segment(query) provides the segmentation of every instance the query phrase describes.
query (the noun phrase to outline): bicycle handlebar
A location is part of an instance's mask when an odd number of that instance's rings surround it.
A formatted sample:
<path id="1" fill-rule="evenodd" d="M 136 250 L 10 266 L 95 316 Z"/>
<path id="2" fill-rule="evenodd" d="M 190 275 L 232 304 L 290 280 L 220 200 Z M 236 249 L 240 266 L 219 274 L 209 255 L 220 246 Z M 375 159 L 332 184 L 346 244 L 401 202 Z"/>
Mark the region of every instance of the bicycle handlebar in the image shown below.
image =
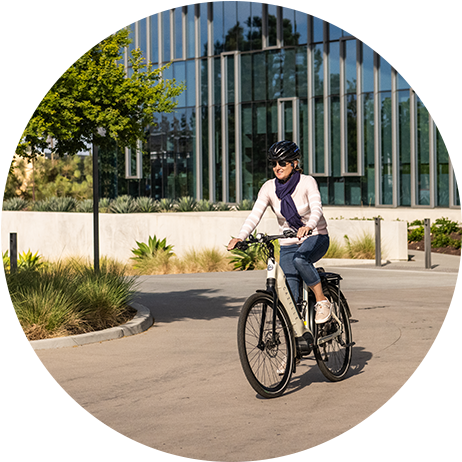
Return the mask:
<path id="1" fill-rule="evenodd" d="M 263 244 L 267 244 L 277 239 L 292 238 L 297 237 L 297 232 L 292 229 L 287 229 L 283 231 L 283 234 L 277 235 L 270 235 L 259 233 L 256 236 L 250 235 L 246 240 L 237 242 L 234 248 L 240 250 L 246 250 L 249 245 L 259 243 Z M 308 236 L 312 234 L 312 230 L 309 230 Z"/>

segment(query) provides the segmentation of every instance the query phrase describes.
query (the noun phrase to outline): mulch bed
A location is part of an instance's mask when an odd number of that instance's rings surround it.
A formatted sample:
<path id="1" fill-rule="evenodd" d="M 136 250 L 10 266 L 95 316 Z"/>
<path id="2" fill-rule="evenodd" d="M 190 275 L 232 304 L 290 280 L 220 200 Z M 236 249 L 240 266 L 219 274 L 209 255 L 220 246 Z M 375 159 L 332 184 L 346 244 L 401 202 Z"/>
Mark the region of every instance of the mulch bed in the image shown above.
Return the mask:
<path id="1" fill-rule="evenodd" d="M 446 247 L 442 247 L 436 248 L 432 247 L 431 252 L 436 253 L 461 256 L 461 249 L 457 249 L 451 246 Z M 424 251 L 425 249 L 424 240 L 420 240 L 422 241 L 408 243 L 408 250 L 419 250 Z M 460 239 L 460 234 L 452 233 L 450 237 L 454 239 Z"/>

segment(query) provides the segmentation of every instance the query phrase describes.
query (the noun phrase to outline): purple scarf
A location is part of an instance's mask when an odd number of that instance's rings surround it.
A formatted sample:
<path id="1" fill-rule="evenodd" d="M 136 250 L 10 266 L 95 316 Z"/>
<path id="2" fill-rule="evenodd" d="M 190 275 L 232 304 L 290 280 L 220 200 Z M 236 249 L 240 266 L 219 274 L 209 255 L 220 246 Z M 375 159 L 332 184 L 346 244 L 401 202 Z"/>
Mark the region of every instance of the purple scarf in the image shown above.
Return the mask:
<path id="1" fill-rule="evenodd" d="M 276 195 L 281 201 L 281 213 L 287 221 L 290 226 L 296 230 L 304 226 L 304 225 L 298 212 L 291 196 L 300 180 L 300 174 L 298 171 L 294 171 L 290 178 L 284 183 L 277 179 L 275 180 L 276 186 Z"/>

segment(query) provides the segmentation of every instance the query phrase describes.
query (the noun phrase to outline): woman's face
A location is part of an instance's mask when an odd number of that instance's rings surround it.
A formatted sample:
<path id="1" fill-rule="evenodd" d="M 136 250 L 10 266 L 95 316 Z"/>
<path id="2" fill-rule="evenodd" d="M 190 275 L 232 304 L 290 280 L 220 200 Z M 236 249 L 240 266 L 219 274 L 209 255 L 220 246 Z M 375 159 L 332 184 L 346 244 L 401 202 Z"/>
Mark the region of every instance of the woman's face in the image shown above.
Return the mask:
<path id="1" fill-rule="evenodd" d="M 293 161 L 292 163 L 288 163 L 283 167 L 280 166 L 278 162 L 274 168 L 273 166 L 273 171 L 275 175 L 280 181 L 284 181 L 288 179 L 294 168 L 298 165 L 298 161 Z M 293 163 L 294 167 L 292 165 Z"/>

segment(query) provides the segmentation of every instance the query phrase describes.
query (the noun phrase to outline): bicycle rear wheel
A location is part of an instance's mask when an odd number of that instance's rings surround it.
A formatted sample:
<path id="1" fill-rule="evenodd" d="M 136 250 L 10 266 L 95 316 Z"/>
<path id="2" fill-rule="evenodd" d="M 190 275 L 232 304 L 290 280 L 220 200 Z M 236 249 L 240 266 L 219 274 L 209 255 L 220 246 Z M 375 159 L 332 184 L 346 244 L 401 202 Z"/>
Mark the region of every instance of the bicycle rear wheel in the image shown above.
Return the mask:
<path id="1" fill-rule="evenodd" d="M 276 314 L 276 329 L 273 337 L 273 300 L 271 296 L 261 293 L 255 293 L 245 302 L 240 315 L 238 326 L 238 345 L 240 360 L 245 376 L 254 390 L 263 397 L 272 398 L 280 396 L 286 388 L 292 375 L 294 359 L 294 346 L 290 323 L 285 310 L 279 307 Z"/>
<path id="2" fill-rule="evenodd" d="M 339 294 L 337 287 L 332 286 L 328 286 L 324 293 L 325 295 L 333 305 L 332 310 L 333 315 L 330 320 L 325 323 L 316 325 L 316 339 L 321 342 L 314 349 L 316 360 L 321 371 L 326 378 L 334 382 L 342 380 L 348 372 L 351 361 L 353 344 L 350 324 L 345 300 L 343 296 Z"/>

